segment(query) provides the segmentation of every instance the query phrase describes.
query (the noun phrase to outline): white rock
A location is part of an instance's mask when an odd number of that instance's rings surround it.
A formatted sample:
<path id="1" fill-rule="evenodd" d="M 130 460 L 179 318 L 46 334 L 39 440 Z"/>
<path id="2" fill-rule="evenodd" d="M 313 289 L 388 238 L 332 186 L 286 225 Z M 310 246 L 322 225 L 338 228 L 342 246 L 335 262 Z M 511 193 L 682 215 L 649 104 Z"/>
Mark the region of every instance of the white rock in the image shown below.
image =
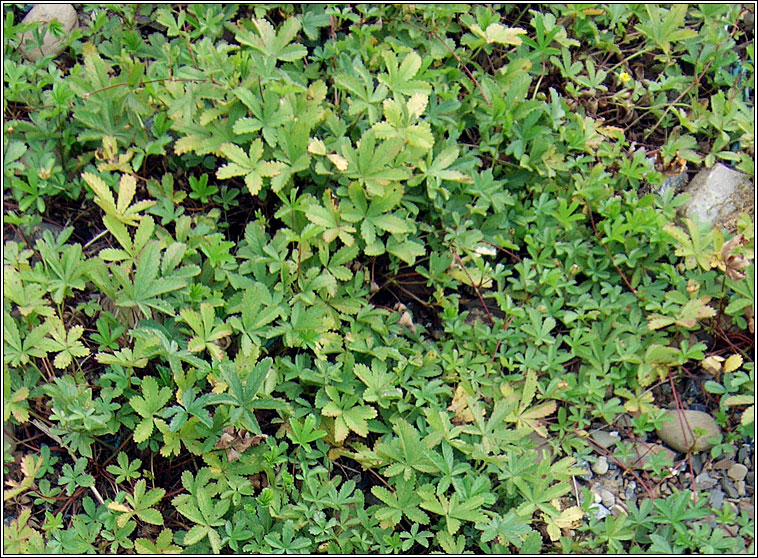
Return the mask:
<path id="1" fill-rule="evenodd" d="M 735 213 L 746 212 L 745 205 L 746 199 L 750 207 L 754 198 L 754 185 L 748 176 L 738 171 L 733 170 L 720 163 L 709 169 L 703 169 L 692 180 L 685 191 L 692 196 L 691 200 L 680 208 L 680 213 L 704 225 L 719 226 L 734 218 Z"/>
<path id="2" fill-rule="evenodd" d="M 609 465 L 606 457 L 600 455 L 592 466 L 592 470 L 599 475 L 604 475 L 609 470 Z"/>
<path id="3" fill-rule="evenodd" d="M 601 501 L 604 506 L 609 509 L 613 507 L 616 501 L 615 497 L 612 492 L 605 489 L 601 489 L 599 493 L 601 497 Z"/>
<path id="4" fill-rule="evenodd" d="M 735 463 L 728 469 L 728 476 L 735 481 L 741 481 L 745 479 L 748 469 L 746 466 L 739 463 Z"/>
<path id="5" fill-rule="evenodd" d="M 36 47 L 32 32 L 25 33 L 22 37 L 21 47 L 23 56 L 29 60 L 34 62 L 50 54 L 57 55 L 63 50 L 64 44 L 77 22 L 77 13 L 72 4 L 36 4 L 21 22 L 23 23 L 41 22 L 43 26 L 56 18 L 63 26 L 61 38 L 55 38 L 48 30 L 45 33 L 42 47 Z"/>

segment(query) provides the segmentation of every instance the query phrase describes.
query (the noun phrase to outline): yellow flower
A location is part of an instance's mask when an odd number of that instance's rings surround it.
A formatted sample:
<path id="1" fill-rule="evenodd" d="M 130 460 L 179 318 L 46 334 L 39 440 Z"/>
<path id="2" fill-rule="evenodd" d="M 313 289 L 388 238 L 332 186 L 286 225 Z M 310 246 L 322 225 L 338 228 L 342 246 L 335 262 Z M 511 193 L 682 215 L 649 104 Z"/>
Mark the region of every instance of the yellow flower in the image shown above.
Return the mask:
<path id="1" fill-rule="evenodd" d="M 626 83 L 632 79 L 629 73 L 625 71 L 623 71 L 619 74 L 619 78 L 622 83 Z"/>

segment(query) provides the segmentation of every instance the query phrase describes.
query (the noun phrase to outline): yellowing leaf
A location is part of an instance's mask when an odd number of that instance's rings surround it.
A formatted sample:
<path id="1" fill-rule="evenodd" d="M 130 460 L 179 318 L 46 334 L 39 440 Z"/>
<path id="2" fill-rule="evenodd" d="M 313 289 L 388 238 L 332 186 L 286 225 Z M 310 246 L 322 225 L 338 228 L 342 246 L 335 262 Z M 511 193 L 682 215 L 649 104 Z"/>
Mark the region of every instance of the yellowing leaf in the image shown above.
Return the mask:
<path id="1" fill-rule="evenodd" d="M 468 404 L 467 398 L 468 394 L 463 386 L 459 385 L 456 389 L 452 403 L 448 408 L 448 410 L 453 412 L 455 416 L 452 420 L 453 423 L 458 425 L 470 423 L 474 421 L 474 416 Z"/>
<path id="2" fill-rule="evenodd" d="M 522 40 L 518 35 L 527 33 L 524 29 L 518 28 L 509 28 L 497 23 L 493 23 L 488 26 L 485 32 L 485 38 L 488 43 L 497 43 L 517 46 L 522 44 Z"/>
<path id="3" fill-rule="evenodd" d="M 749 395 L 734 395 L 726 398 L 723 403 L 728 406 L 745 405 L 752 405 L 754 402 L 754 395 Z"/>
<path id="4" fill-rule="evenodd" d="M 327 154 L 327 158 L 331 161 L 340 172 L 344 172 L 348 168 L 349 164 L 345 158 L 340 155 L 336 153 Z"/>
<path id="5" fill-rule="evenodd" d="M 724 364 L 724 372 L 728 373 L 738 369 L 743 363 L 743 359 L 739 354 L 734 354 L 727 358 Z"/>
<path id="6" fill-rule="evenodd" d="M 126 513 L 133 513 L 132 509 L 128 506 L 122 503 L 116 502 L 115 501 L 108 504 L 108 509 L 119 512 Z"/>
<path id="7" fill-rule="evenodd" d="M 716 376 L 721 372 L 722 365 L 724 358 L 718 355 L 712 355 L 707 357 L 701 362 L 701 366 L 706 372 Z"/>
<path id="8" fill-rule="evenodd" d="M 741 417 L 741 425 L 746 426 L 754 422 L 754 416 L 755 410 L 754 405 L 750 405 L 743 413 Z"/>
<path id="9" fill-rule="evenodd" d="M 575 524 L 583 518 L 584 512 L 579 506 L 573 506 L 562 511 L 560 517 L 555 520 L 555 523 L 562 528 L 570 528 L 576 526 Z"/>
<path id="10" fill-rule="evenodd" d="M 567 529 L 577 527 L 584 514 L 583 510 L 577 506 L 573 506 L 561 512 L 560 516 L 556 518 L 551 518 L 543 514 L 543 518 L 547 524 L 547 532 L 552 541 L 557 541 L 561 536 L 561 529 Z"/>
<path id="11" fill-rule="evenodd" d="M 317 155 L 326 155 L 326 148 L 322 140 L 317 138 L 313 138 L 309 143 L 307 149 L 309 153 Z"/>
<path id="12" fill-rule="evenodd" d="M 419 118 L 424 111 L 428 103 L 428 96 L 422 93 L 416 93 L 409 99 L 407 103 L 407 107 L 409 112 Z"/>
<path id="13" fill-rule="evenodd" d="M 624 139 L 624 129 L 619 127 L 613 126 L 598 126 L 597 131 L 601 134 L 607 137 L 614 139 Z"/>

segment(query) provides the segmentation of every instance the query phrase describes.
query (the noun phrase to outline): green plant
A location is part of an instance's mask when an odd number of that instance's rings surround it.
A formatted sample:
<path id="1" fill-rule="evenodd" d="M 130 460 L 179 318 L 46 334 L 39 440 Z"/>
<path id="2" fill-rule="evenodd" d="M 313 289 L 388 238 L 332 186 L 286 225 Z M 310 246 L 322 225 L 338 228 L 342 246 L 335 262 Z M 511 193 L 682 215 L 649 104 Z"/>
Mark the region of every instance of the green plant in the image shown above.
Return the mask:
<path id="1" fill-rule="evenodd" d="M 586 433 L 630 414 L 624 436 L 652 436 L 662 420 L 662 396 L 701 384 L 714 399 L 701 399 L 725 430 L 710 453 L 717 457 L 752 432 L 752 356 L 754 248 L 751 219 L 744 217 L 728 232 L 676 217 L 685 197 L 659 190 L 670 173 L 725 161 L 752 175 L 754 67 L 745 6 L 437 6 L 369 5 L 86 6 L 84 28 L 71 34 L 64 57 L 32 64 L 20 58 L 21 32 L 40 40 L 42 31 L 20 23 L 22 5 L 4 5 L 4 178 L 7 182 L 4 256 L 4 420 L 26 434 L 3 462 L 9 481 L 4 512 L 15 515 L 3 537 L 8 552 L 267 553 L 622 553 L 750 550 L 750 519 L 723 511 L 707 524 L 708 509 L 685 492 L 655 498 L 655 482 L 679 483 L 664 455 L 649 456 L 643 469 L 630 469 L 641 491 L 627 514 L 596 520 L 589 491 L 580 506 L 571 487 L 594 457 Z M 613 451 L 619 465 L 638 455 L 626 438 Z M 47 448 L 46 436 L 71 453 L 73 465 Z"/>

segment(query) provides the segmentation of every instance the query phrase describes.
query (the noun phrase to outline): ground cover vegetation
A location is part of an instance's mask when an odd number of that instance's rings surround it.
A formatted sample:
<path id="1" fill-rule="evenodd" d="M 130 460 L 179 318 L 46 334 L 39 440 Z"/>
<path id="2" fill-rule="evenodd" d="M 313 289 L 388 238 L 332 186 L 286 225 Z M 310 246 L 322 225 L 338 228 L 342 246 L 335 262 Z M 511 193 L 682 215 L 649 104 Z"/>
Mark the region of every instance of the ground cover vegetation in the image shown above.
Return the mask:
<path id="1" fill-rule="evenodd" d="M 62 55 L 28 63 L 19 54 L 22 32 L 39 41 L 44 31 L 21 24 L 24 5 L 4 5 L 3 376 L 5 552 L 31 553 L 402 553 L 752 552 L 754 521 L 729 506 L 710 510 L 702 492 L 657 490 L 688 457 L 651 461 L 633 474 L 647 495 L 621 515 L 597 519 L 575 480 L 598 456 L 587 435 L 591 424 L 613 425 L 623 413 L 632 418 L 625 435 L 643 437 L 660 425 L 668 394 L 694 378 L 723 431 L 712 456 L 753 438 L 753 224 L 745 215 L 730 232 L 677 219 L 683 196 L 662 187 L 670 174 L 724 162 L 752 176 L 754 163 L 754 68 L 751 8 L 738 5 L 224 5 L 77 6 L 81 20 Z M 553 455 L 539 461 L 535 439 L 547 442 Z M 609 461 L 621 464 L 625 447 L 609 450 Z"/>

